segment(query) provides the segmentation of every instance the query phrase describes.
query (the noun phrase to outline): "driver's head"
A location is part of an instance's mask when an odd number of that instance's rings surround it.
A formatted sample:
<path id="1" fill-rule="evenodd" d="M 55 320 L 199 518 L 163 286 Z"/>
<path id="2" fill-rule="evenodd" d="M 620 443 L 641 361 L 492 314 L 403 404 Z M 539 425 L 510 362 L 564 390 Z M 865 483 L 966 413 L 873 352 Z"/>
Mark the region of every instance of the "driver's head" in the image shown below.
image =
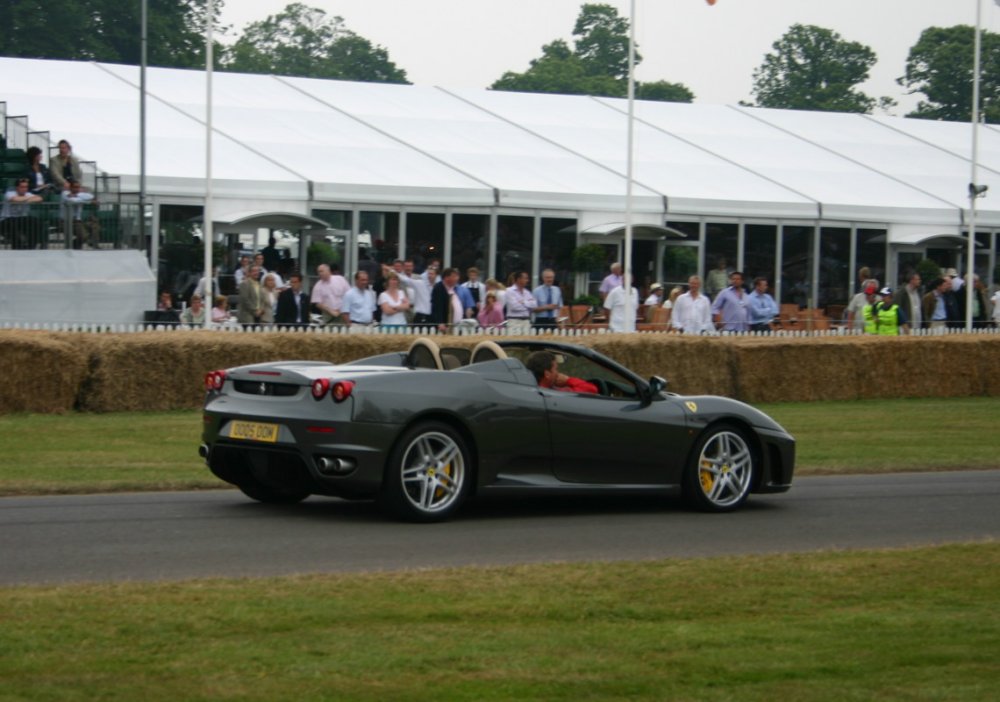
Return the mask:
<path id="1" fill-rule="evenodd" d="M 556 372 L 556 358 L 554 354 L 548 351 L 535 351 L 528 357 L 525 364 L 529 371 L 533 373 L 539 383 L 545 376 L 546 372 Z"/>

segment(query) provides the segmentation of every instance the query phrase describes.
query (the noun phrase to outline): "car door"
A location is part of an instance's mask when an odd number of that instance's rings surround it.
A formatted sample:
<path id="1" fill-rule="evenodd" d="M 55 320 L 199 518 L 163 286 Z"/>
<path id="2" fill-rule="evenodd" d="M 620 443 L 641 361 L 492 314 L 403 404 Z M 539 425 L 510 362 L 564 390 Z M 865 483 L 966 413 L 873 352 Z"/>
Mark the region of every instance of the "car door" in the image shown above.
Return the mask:
<path id="1" fill-rule="evenodd" d="M 659 400 L 645 404 L 634 398 L 620 398 L 543 389 L 552 440 L 553 470 L 559 481 L 610 485 L 665 484 L 676 481 L 676 466 L 685 458 L 679 455 L 687 445 L 683 411 L 673 401 Z"/>

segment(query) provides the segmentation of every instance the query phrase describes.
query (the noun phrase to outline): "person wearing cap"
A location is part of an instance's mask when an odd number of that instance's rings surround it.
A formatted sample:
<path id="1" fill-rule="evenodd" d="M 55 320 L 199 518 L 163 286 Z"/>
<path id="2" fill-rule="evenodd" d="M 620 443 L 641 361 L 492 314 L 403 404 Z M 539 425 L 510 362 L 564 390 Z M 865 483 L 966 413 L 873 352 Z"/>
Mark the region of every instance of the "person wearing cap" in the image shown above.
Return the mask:
<path id="1" fill-rule="evenodd" d="M 663 286 L 659 283 L 653 283 L 649 289 L 649 295 L 645 300 L 644 304 L 648 306 L 656 306 L 660 304 L 662 294 L 663 290 Z"/>
<path id="2" fill-rule="evenodd" d="M 862 333 L 866 332 L 866 321 L 864 312 L 865 308 L 874 303 L 879 284 L 877 279 L 869 278 L 864 281 L 861 292 L 857 293 L 852 299 L 845 310 L 847 316 L 848 328 L 855 333 Z"/>
<path id="3" fill-rule="evenodd" d="M 893 289 L 884 286 L 879 292 L 881 299 L 865 309 L 866 322 L 866 332 L 882 335 L 898 336 L 907 326 L 907 320 L 903 311 L 893 300 Z M 875 330 L 869 331 L 869 320 Z"/>

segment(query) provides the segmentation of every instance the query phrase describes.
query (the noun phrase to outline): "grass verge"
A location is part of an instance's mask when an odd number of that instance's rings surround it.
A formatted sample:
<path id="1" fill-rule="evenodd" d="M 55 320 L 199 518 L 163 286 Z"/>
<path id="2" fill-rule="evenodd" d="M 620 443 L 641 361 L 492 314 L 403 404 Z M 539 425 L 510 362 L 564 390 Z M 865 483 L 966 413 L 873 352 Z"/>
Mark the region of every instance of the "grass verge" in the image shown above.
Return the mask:
<path id="1" fill-rule="evenodd" d="M 995 656 L 1000 633 L 1000 591 L 996 589 L 1000 544 L 988 543 L 890 551 L 865 551 L 628 563 L 568 564 L 357 575 L 176 583 L 4 588 L 0 600 L 0 697 L 5 700 L 268 700 L 695 700 L 993 700 L 998 680 Z"/>
<path id="2" fill-rule="evenodd" d="M 207 489 L 225 487 L 207 471 L 196 452 L 200 439 L 201 424 L 199 411 L 177 412 L 0 416 L 0 432 L 6 443 L 0 462 L 0 495 L 72 493 L 136 490 Z M 1000 458 L 993 440 L 1000 403 L 999 398 L 949 398 L 760 405 L 797 438 L 797 474 L 883 472 L 1000 467 Z"/>

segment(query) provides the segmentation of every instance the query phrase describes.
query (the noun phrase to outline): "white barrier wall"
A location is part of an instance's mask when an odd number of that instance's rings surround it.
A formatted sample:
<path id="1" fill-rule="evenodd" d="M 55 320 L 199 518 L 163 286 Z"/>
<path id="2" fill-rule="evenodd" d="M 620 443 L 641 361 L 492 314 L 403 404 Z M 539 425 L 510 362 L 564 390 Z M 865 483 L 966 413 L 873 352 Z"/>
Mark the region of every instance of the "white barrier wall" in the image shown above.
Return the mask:
<path id="1" fill-rule="evenodd" d="M 144 310 L 156 308 L 156 280 L 143 254 L 135 250 L 86 251 L 68 250 L 0 250 L 0 324 L 55 324 L 93 322 L 109 324 L 129 324 L 142 322 Z"/>

